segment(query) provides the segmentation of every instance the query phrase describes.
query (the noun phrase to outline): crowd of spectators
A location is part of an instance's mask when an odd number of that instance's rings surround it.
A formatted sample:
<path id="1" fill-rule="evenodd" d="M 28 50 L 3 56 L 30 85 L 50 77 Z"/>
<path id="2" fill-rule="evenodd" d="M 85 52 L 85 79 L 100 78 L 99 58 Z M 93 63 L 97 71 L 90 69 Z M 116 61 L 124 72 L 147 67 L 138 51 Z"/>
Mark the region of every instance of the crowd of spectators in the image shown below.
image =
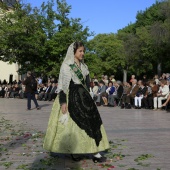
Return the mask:
<path id="1" fill-rule="evenodd" d="M 91 79 L 91 94 L 97 106 L 112 107 L 120 106 L 123 109 L 129 109 L 133 108 L 138 109 L 144 108 L 145 109 L 159 110 L 167 107 L 169 103 L 170 99 L 170 73 L 163 73 L 161 77 L 155 75 L 152 79 L 148 79 L 145 74 L 142 79 L 137 80 L 135 76 L 136 75 L 132 75 L 130 80 L 126 82 L 122 82 L 115 79 L 114 75 L 108 77 L 107 75 L 103 75 L 99 78 L 95 77 Z M 56 98 L 57 94 L 57 80 L 53 78 L 48 78 L 46 82 L 43 82 L 42 77 L 36 78 L 38 86 L 37 85 L 36 98 L 37 100 L 52 101 Z M 8 84 L 7 80 L 1 81 L 0 79 L 0 97 L 5 98 L 17 98 L 21 99 L 26 98 L 25 92 L 25 86 L 23 85 L 21 80 L 17 82 L 16 80 L 11 83 L 13 84 Z"/>
<path id="2" fill-rule="evenodd" d="M 129 109 L 133 108 L 138 109 L 145 108 L 143 109 L 161 110 L 167 108 L 170 100 L 170 74 L 168 73 L 163 73 L 161 77 L 160 78 L 157 74 L 151 79 L 147 79 L 147 75 L 144 75 L 142 79 L 137 80 L 135 76 L 136 75 L 132 75 L 130 80 L 126 82 L 116 81 L 114 77 L 114 76 L 109 77 L 105 75 L 106 76 L 103 75 L 99 81 L 95 76 L 92 81 L 93 97 L 95 101 L 97 106 L 103 106 L 110 107 L 121 106 L 121 109 Z"/>
<path id="3" fill-rule="evenodd" d="M 36 90 L 35 95 L 37 100 L 52 101 L 56 98 L 57 94 L 57 81 L 53 78 L 49 78 L 45 83 L 43 82 L 41 77 L 37 77 L 39 78 L 36 78 L 37 82 L 37 92 Z M 10 85 L 5 79 L 4 81 L 0 81 L 0 97 L 3 98 L 12 98 L 12 99 L 16 98 L 23 99 L 27 97 L 25 93 L 25 86 L 23 85 L 21 80 L 18 81 L 18 83 L 15 79 Z"/>

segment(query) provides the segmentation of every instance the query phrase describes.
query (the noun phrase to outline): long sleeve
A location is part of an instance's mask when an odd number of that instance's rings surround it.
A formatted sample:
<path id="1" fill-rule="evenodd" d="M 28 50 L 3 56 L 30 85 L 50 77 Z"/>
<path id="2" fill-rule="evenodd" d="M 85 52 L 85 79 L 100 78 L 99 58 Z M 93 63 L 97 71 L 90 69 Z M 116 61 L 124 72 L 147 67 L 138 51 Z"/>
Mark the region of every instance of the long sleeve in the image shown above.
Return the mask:
<path id="1" fill-rule="evenodd" d="M 23 85 L 28 85 L 30 83 L 30 79 L 28 77 L 23 81 L 22 82 Z"/>
<path id="2" fill-rule="evenodd" d="M 88 89 L 90 92 L 90 78 L 89 73 L 86 77 L 86 78 L 85 82 Z"/>
<path id="3" fill-rule="evenodd" d="M 65 104 L 63 103 L 67 103 L 66 98 L 66 94 L 62 91 L 60 91 L 59 94 L 59 101 L 60 105 Z"/>

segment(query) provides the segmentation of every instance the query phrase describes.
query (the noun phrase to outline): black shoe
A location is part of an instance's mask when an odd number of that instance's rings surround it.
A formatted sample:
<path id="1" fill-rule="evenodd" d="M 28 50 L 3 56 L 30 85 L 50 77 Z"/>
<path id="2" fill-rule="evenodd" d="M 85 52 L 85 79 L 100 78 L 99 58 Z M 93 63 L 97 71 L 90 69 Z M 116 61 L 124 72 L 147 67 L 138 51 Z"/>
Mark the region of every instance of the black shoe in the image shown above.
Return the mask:
<path id="1" fill-rule="evenodd" d="M 37 110 L 40 110 L 40 107 L 38 105 Z"/>
<path id="2" fill-rule="evenodd" d="M 55 158 L 59 157 L 57 153 L 51 152 L 50 151 L 50 156 L 54 158 Z"/>
<path id="3" fill-rule="evenodd" d="M 131 109 L 131 105 L 129 103 L 128 106 L 127 105 L 126 109 Z"/>
<path id="4" fill-rule="evenodd" d="M 99 161 L 99 163 L 106 162 L 107 158 L 105 157 L 103 157 L 99 158 L 95 157 L 92 159 L 94 163 L 98 163 Z"/>
<path id="5" fill-rule="evenodd" d="M 137 105 L 136 107 L 135 105 L 135 109 L 138 109 Z"/>
<path id="6" fill-rule="evenodd" d="M 72 153 L 71 156 L 71 157 L 73 161 L 78 162 L 83 158 L 80 157 L 74 157 Z"/>
<path id="7" fill-rule="evenodd" d="M 123 103 L 121 106 L 121 109 L 125 109 L 123 108 L 125 107 Z"/>
<path id="8" fill-rule="evenodd" d="M 141 107 L 138 107 L 138 109 L 141 109 Z"/>

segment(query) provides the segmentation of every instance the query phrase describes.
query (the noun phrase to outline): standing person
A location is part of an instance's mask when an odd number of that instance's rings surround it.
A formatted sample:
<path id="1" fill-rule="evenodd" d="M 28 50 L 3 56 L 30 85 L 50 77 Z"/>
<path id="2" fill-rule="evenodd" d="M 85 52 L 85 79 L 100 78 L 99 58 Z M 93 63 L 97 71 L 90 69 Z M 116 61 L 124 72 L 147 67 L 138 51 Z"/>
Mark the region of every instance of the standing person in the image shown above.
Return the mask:
<path id="1" fill-rule="evenodd" d="M 85 65 L 83 60 L 84 56 L 84 45 L 80 42 L 75 42 L 70 45 L 67 52 L 66 56 L 62 64 L 60 71 L 58 86 L 58 94 L 54 102 L 50 117 L 46 134 L 43 147 L 47 150 L 53 152 L 58 153 L 71 154 L 73 160 L 76 161 L 80 160 L 79 158 L 75 158 L 75 154 L 93 154 L 93 162 L 105 162 L 106 158 L 100 155 L 99 151 L 103 151 L 109 148 L 109 145 L 106 134 L 100 115 L 96 106 L 89 92 L 90 84 L 88 67 Z"/>
<path id="2" fill-rule="evenodd" d="M 23 85 L 25 85 L 25 91 L 27 98 L 27 110 L 31 110 L 31 99 L 33 100 L 35 105 L 38 111 L 40 108 L 37 101 L 35 97 L 35 93 L 37 89 L 37 83 L 34 77 L 31 72 L 32 71 L 28 71 L 27 74 L 27 76 L 23 82 Z"/>

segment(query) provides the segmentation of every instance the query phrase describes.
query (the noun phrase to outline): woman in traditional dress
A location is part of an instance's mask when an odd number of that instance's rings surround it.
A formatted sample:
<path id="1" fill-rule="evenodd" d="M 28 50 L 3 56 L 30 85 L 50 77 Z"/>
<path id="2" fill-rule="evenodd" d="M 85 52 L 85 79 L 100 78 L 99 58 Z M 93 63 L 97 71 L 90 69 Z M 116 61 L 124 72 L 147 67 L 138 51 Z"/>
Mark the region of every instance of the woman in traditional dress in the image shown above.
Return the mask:
<path id="1" fill-rule="evenodd" d="M 58 86 L 58 95 L 55 100 L 53 106 L 50 117 L 46 134 L 43 147 L 50 152 L 70 154 L 72 155 L 73 160 L 78 160 L 72 154 L 93 154 L 93 162 L 102 162 L 106 161 L 106 157 L 101 156 L 99 152 L 103 151 L 109 148 L 109 145 L 105 130 L 103 126 L 102 121 L 97 108 L 89 92 L 90 84 L 89 71 L 83 60 L 84 56 L 84 45 L 80 42 L 75 42 L 70 45 L 67 52 L 66 56 L 62 64 L 60 71 Z"/>

